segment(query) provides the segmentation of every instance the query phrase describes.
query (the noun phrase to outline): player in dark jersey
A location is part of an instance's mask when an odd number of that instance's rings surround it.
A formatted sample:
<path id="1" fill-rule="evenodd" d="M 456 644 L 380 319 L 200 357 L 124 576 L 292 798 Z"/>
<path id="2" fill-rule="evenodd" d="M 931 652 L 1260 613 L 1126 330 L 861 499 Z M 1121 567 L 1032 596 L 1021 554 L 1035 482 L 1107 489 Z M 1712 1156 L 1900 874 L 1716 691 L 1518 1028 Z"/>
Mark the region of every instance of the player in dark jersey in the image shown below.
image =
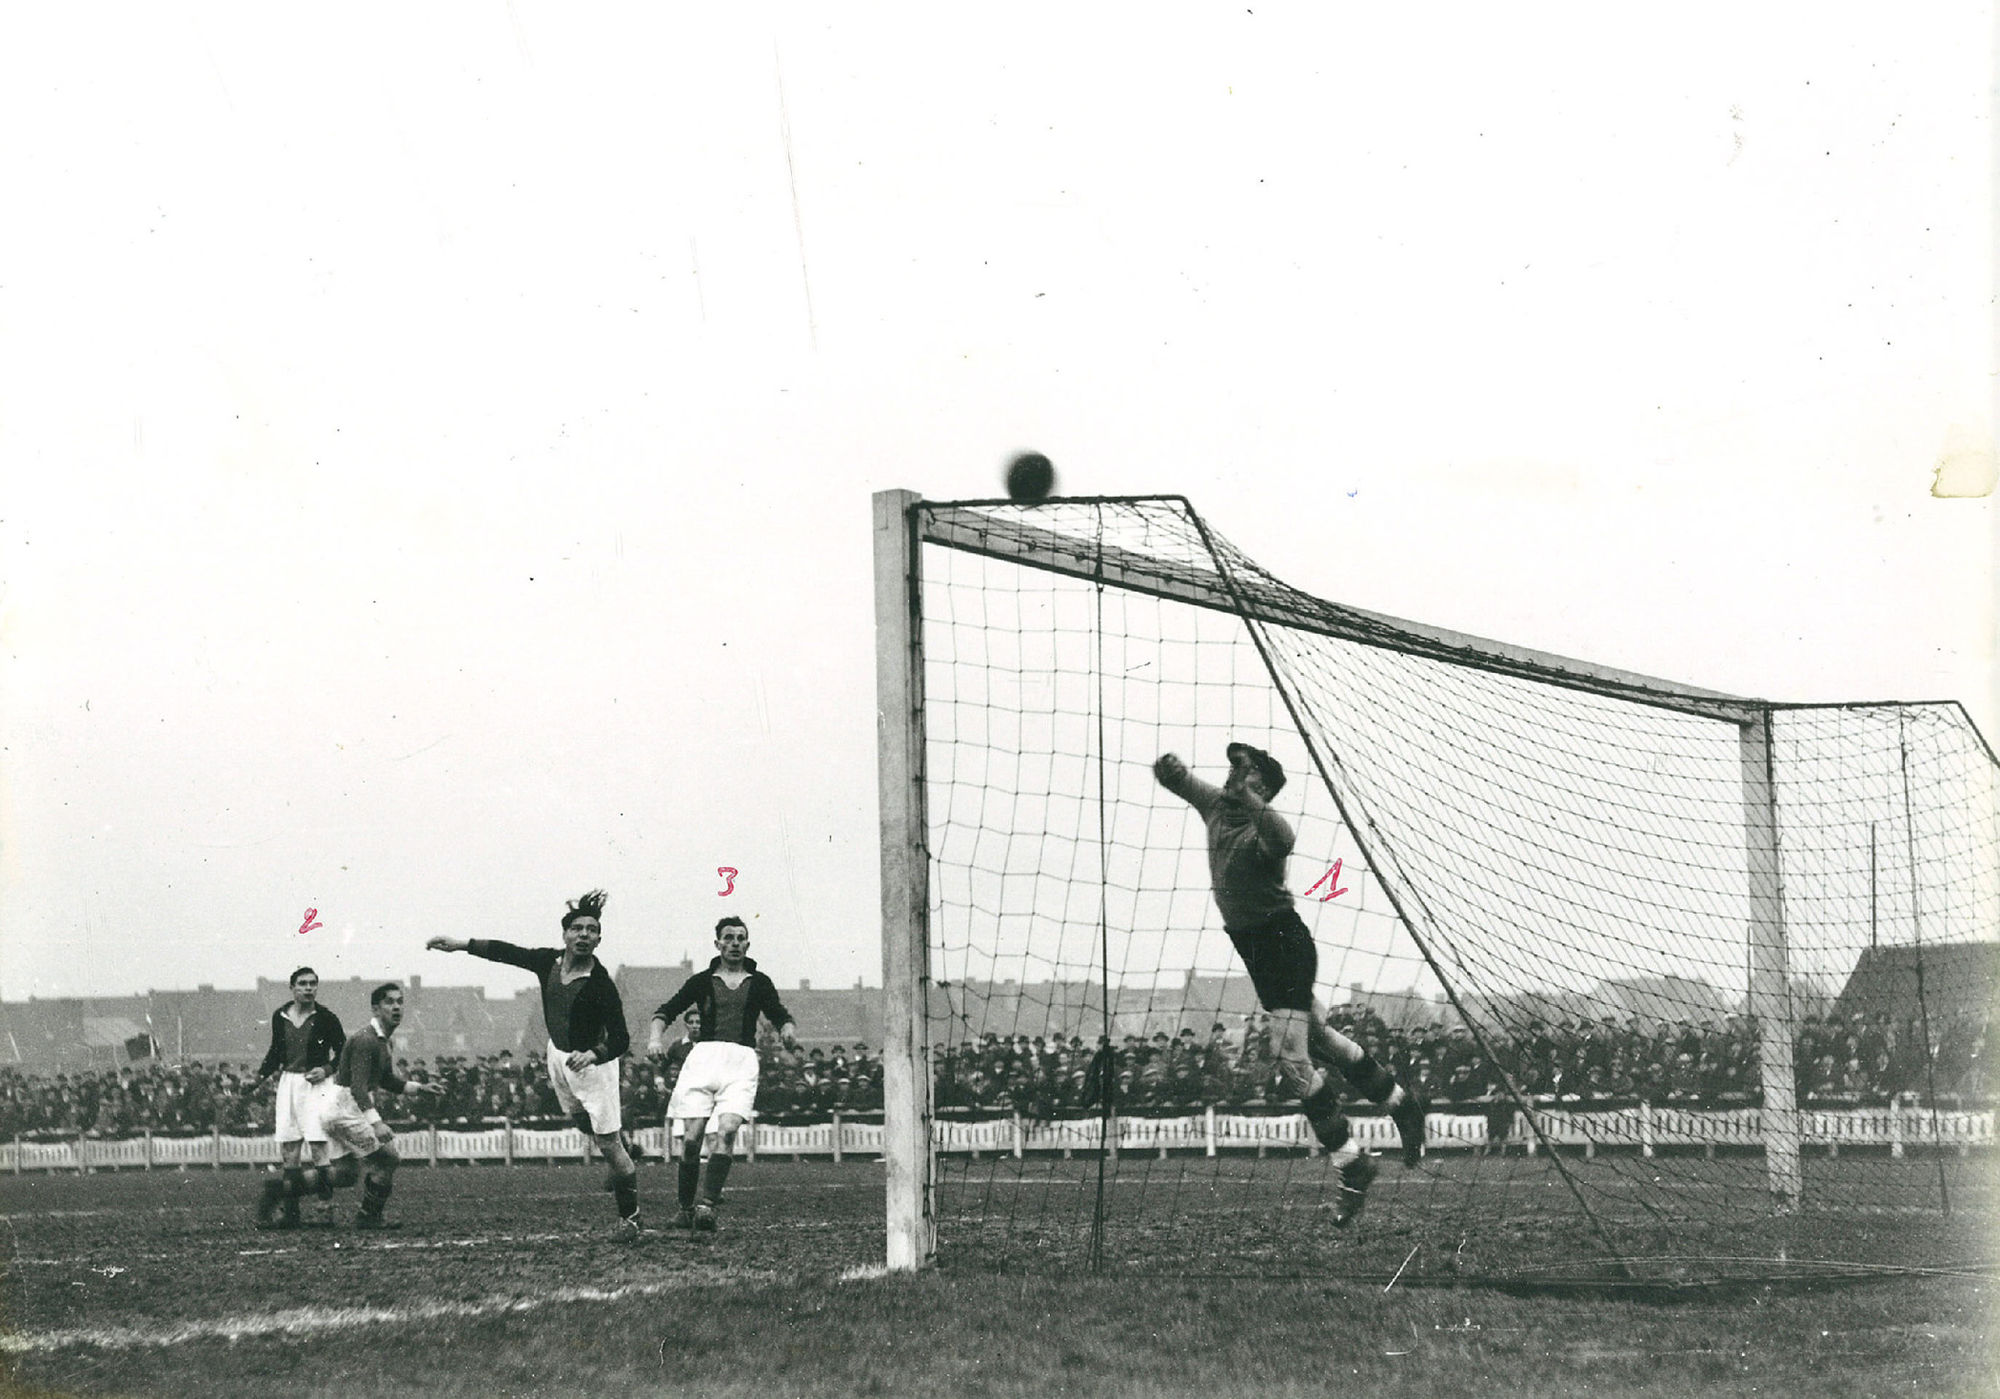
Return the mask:
<path id="1" fill-rule="evenodd" d="M 1335 1070 L 1363 1095 L 1388 1108 L 1402 1138 L 1404 1166 L 1413 1168 L 1422 1158 L 1425 1106 L 1356 1042 L 1327 1025 L 1314 1000 L 1318 950 L 1285 885 L 1286 863 L 1295 842 L 1290 825 L 1268 805 L 1287 781 L 1281 765 L 1266 752 L 1245 743 L 1227 745 L 1231 774 L 1220 789 L 1194 776 L 1178 756 L 1168 753 L 1153 768 L 1159 784 L 1192 805 L 1205 824 L 1213 893 L 1228 937 L 1243 961 L 1263 1009 L 1270 1014 L 1280 1077 L 1299 1097 L 1309 1123 L 1341 1172 L 1342 1186 L 1334 1223 L 1345 1226 L 1358 1214 L 1377 1169 L 1373 1158 L 1352 1143 L 1349 1123 L 1338 1107 L 1339 1082 L 1329 1070 Z"/>
<path id="2" fill-rule="evenodd" d="M 778 1030 L 789 1048 L 797 1048 L 794 1020 L 782 1003 L 772 980 L 747 955 L 750 934 L 742 919 L 732 916 L 719 920 L 714 934 L 718 953 L 708 968 L 694 975 L 653 1015 L 649 1049 L 661 1053 L 668 1029 L 686 1010 L 695 1009 L 700 1017 L 698 1039 L 682 1067 L 669 1104 L 668 1116 L 683 1126 L 678 1181 L 681 1226 L 709 1232 L 717 1227 L 716 1209 L 731 1166 L 739 1128 L 752 1115 L 760 1076 L 755 1037 L 760 1014 Z"/>
<path id="3" fill-rule="evenodd" d="M 265 1180 L 256 1213 L 257 1228 L 298 1228 L 301 1198 L 310 1191 L 319 1199 L 320 1218 L 314 1223 L 330 1224 L 334 1184 L 329 1169 L 328 1141 L 321 1122 L 322 1085 L 329 1079 L 345 1041 L 344 1028 L 331 1010 L 317 1003 L 318 976 L 311 967 L 299 967 L 289 978 L 292 999 L 272 1013 L 270 1047 L 258 1070 L 259 1079 L 279 1075 L 274 1101 L 277 1140 L 281 1154 L 281 1174 Z"/>
<path id="4" fill-rule="evenodd" d="M 570 904 L 562 919 L 563 948 L 523 948 L 500 940 L 433 937 L 426 944 L 432 951 L 461 952 L 531 970 L 540 982 L 543 1017 L 548 1036 L 546 1056 L 549 1079 L 563 1110 L 584 1125 L 609 1167 L 621 1239 L 639 1238 L 638 1171 L 622 1135 L 619 1062 L 631 1043 L 620 996 L 609 972 L 593 955 L 602 937 L 601 914 L 607 895 L 595 889 Z"/>
<path id="5" fill-rule="evenodd" d="M 382 1217 L 400 1161 L 391 1130 L 383 1120 L 375 1095 L 382 1093 L 442 1091 L 435 1085 L 408 1083 L 394 1072 L 391 1037 L 404 1016 L 404 991 L 395 983 L 384 983 L 371 993 L 371 1020 L 344 1043 L 320 1117 L 330 1142 L 345 1148 L 360 1160 L 363 1199 L 354 1226 L 362 1230 L 398 1227 Z M 330 1173 L 328 1195 L 333 1183 L 341 1183 Z"/>

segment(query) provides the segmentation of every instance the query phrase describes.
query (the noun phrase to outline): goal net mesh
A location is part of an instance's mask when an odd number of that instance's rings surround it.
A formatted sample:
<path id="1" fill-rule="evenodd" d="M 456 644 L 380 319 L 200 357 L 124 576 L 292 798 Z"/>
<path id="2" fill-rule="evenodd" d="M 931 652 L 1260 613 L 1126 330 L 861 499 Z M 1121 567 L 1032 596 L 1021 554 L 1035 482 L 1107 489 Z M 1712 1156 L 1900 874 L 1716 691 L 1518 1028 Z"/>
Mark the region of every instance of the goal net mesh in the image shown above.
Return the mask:
<path id="1" fill-rule="evenodd" d="M 1982 1060 L 2000 929 L 2000 834 L 1992 753 L 1956 705 L 1767 706 L 1555 660 L 1331 604 L 1289 588 L 1220 538 L 1180 499 L 918 505 L 930 967 L 922 999 L 934 1092 L 934 1205 L 943 1264 L 1438 1279 L 1668 1281 L 1971 1263 L 1987 1245 L 1994 1128 Z M 1267 749 L 1290 777 L 1273 804 L 1297 833 L 1287 883 L 1318 947 L 1318 996 L 1328 1017 L 1430 1103 L 1428 1155 L 1404 1170 L 1392 1125 L 1372 1103 L 1348 1101 L 1356 1138 L 1384 1163 L 1359 1220 L 1334 1229 L 1339 1178 L 1276 1077 L 1258 1005 L 1212 901 L 1202 822 L 1152 775 L 1165 752 L 1219 785 L 1231 741 Z M 1755 804 L 1776 813 L 1779 932 L 1754 932 Z M 1769 1067 L 1787 1057 L 1791 1103 L 1767 1101 Z M 1797 1198 L 1771 1193 L 1789 1159 Z M 1745 723 L 1769 736 L 1746 764 Z"/>

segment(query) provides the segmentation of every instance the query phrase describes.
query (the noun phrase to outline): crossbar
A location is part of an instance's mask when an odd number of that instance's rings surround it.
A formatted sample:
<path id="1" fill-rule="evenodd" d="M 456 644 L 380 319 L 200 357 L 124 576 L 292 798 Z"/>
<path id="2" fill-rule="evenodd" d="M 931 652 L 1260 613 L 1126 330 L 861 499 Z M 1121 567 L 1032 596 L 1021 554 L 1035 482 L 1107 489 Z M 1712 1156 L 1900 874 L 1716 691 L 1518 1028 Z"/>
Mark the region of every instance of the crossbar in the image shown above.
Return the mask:
<path id="1" fill-rule="evenodd" d="M 1321 600 L 1270 579 L 1236 577 L 1234 591 L 1218 573 L 1164 560 L 1092 539 L 1061 533 L 1016 516 L 1032 508 L 1005 502 L 924 502 L 918 505 L 920 539 L 929 543 L 1212 610 L 1244 615 L 1262 622 L 1490 672 L 1737 724 L 1753 722 L 1764 708 L 1762 701 L 1694 688 L 1671 681 Z M 1173 504 L 1187 512 L 1191 527 L 1196 519 L 1191 502 L 1176 496 L 1052 500 L 1043 504 Z"/>

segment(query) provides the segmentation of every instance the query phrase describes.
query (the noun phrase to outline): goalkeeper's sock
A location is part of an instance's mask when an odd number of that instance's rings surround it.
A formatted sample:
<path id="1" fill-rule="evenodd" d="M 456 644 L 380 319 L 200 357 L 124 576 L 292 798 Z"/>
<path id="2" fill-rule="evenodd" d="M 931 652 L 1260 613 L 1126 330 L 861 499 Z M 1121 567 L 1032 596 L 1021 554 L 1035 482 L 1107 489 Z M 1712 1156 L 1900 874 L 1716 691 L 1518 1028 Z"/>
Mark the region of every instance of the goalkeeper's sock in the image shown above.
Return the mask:
<path id="1" fill-rule="evenodd" d="M 1341 1074 L 1361 1095 L 1378 1104 L 1387 1103 L 1399 1090 L 1393 1075 L 1371 1055 L 1364 1053 L 1361 1058 L 1340 1068 Z"/>
<path id="2" fill-rule="evenodd" d="M 718 1204 L 734 1158 L 726 1153 L 712 1153 L 701 1169 L 699 1200 L 711 1206 Z"/>
<path id="3" fill-rule="evenodd" d="M 1301 1110 L 1309 1119 L 1322 1118 L 1336 1111 L 1339 1099 L 1339 1081 L 1333 1074 L 1322 1072 L 1320 1085 L 1300 1101 Z"/>
<path id="4" fill-rule="evenodd" d="M 683 1210 L 691 1210 L 695 1204 L 702 1174 L 702 1164 L 699 1157 L 685 1156 L 678 1162 L 677 1193 L 679 1207 Z"/>

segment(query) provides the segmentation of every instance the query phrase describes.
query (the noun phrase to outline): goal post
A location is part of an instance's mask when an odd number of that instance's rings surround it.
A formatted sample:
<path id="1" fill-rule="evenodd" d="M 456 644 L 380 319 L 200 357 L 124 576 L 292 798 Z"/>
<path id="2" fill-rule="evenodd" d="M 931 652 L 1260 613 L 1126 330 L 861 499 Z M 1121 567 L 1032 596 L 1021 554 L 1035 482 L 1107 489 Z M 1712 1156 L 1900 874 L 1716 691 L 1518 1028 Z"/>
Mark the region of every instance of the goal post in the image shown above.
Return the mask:
<path id="1" fill-rule="evenodd" d="M 932 1212 L 931 1071 L 928 1061 L 924 1001 L 928 972 L 928 860 L 925 824 L 920 552 L 915 531 L 916 494 L 906 491 L 883 491 L 873 500 L 878 711 L 877 715 L 884 1026 L 882 1052 L 888 1267 L 896 1271 L 915 1270 L 930 1261 L 936 1243 Z"/>
<path id="2" fill-rule="evenodd" d="M 1749 1014 L 1758 1028 L 1761 1101 L 1760 1122 L 1770 1195 L 1779 1209 L 1794 1209 L 1800 1202 L 1802 1183 L 1793 1042 L 1793 1015 L 1783 906 L 1776 789 L 1773 766 L 1771 712 L 1767 707 L 1742 723 L 1740 740 L 1750 911 L 1748 997 Z"/>
<path id="3" fill-rule="evenodd" d="M 1921 1065 L 1933 1151 L 1994 1134 L 1976 1072 L 1931 1072 L 1980 1054 L 1948 1042 L 1966 1018 L 1902 1000 L 1896 955 L 1938 965 L 1975 966 L 2000 942 L 2000 765 L 1956 705 L 1790 705 L 1723 693 L 1317 599 L 1275 578 L 1175 496 L 929 502 L 906 490 L 874 496 L 889 1266 L 912 1270 L 946 1253 L 1038 1266 L 1314 1267 L 1339 1187 L 1259 1051 L 1258 1006 L 1216 912 L 1201 821 L 1153 779 L 1154 759 L 1171 750 L 1219 783 L 1226 744 L 1264 747 L 1293 779 L 1274 806 L 1295 830 L 1287 888 L 1315 938 L 1322 1008 L 1408 1085 L 1434 1100 L 1431 1159 L 1419 1170 L 1385 1171 L 1365 1230 L 1339 1236 L 1358 1260 L 1403 1238 L 1411 1276 L 1617 1266 L 1665 1249 L 1697 1274 L 1734 1248 L 1787 1259 L 1864 1236 L 1867 1209 L 1938 1210 L 1950 1182 L 1896 1165 L 1923 1124 L 1893 1103 Z M 1356 1141 L 1392 1154 L 1387 1121 L 1354 1102 Z"/>

